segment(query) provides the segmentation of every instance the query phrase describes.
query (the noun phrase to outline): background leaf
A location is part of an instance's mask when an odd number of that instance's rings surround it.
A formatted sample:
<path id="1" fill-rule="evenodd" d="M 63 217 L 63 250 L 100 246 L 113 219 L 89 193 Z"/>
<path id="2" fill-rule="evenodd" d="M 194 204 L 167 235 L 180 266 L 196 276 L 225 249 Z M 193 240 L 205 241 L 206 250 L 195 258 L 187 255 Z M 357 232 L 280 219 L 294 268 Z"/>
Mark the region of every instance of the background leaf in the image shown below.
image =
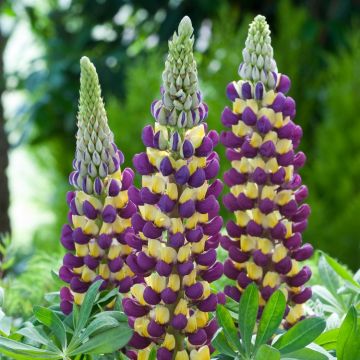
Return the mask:
<path id="1" fill-rule="evenodd" d="M 338 337 L 336 351 L 338 359 L 343 360 L 352 360 L 360 358 L 360 343 L 359 339 L 360 335 L 357 326 L 357 314 L 356 309 L 352 306 L 349 310 L 340 328 Z"/>
<path id="2" fill-rule="evenodd" d="M 326 254 L 324 254 L 325 258 L 328 263 L 337 274 L 345 280 L 352 284 L 354 286 L 358 288 L 360 288 L 360 284 L 355 281 L 351 272 L 342 265 L 336 260 L 330 256 Z"/>
<path id="3" fill-rule="evenodd" d="M 336 348 L 337 340 L 339 332 L 339 329 L 332 329 L 330 330 L 325 332 L 320 335 L 314 342 L 320 346 L 327 350 L 335 350 Z"/>

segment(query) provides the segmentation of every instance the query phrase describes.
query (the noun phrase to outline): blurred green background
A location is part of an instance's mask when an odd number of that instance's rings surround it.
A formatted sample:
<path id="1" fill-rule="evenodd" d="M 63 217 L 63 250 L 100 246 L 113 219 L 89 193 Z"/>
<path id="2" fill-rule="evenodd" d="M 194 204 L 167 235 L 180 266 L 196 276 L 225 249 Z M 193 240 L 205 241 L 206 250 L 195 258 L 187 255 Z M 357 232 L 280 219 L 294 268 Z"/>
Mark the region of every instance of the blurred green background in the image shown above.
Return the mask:
<path id="1" fill-rule="evenodd" d="M 85 54 L 94 61 L 99 74 L 111 127 L 115 134 L 117 144 L 125 153 L 126 165 L 130 166 L 133 155 L 143 149 L 140 137 L 142 126 L 153 121 L 149 110 L 152 100 L 158 96 L 168 41 L 183 15 L 189 15 L 193 21 L 196 37 L 195 48 L 201 87 L 210 109 L 208 121 L 210 128 L 221 130 L 220 115 L 224 105 L 230 105 L 224 94 L 228 82 L 238 78 L 237 71 L 248 25 L 255 14 L 260 13 L 267 17 L 272 30 L 272 39 L 279 71 L 289 75 L 292 81 L 291 95 L 297 102 L 297 121 L 305 132 L 301 148 L 309 159 L 301 174 L 310 191 L 311 219 L 304 239 L 355 269 L 360 266 L 360 121 L 358 109 L 360 101 L 360 10 L 358 2 L 347 0 L 292 1 L 288 0 L 241 1 L 171 0 L 138 1 L 106 0 L 1 0 L 0 5 L 0 60 L 0 92 L 2 99 L 0 110 L 0 232 L 11 232 L 11 250 L 15 255 L 13 274 L 41 273 L 41 267 L 50 264 L 56 268 L 61 252 L 59 237 L 61 226 L 66 220 L 65 194 L 70 188 L 67 181 L 75 146 L 75 131 L 79 81 L 79 58 Z M 36 281 L 46 287 L 51 278 L 40 275 Z M 222 171 L 228 167 L 223 150 L 219 145 L 218 150 L 223 160 Z M 15 289 L 18 279 L 14 277 L 12 285 Z"/>

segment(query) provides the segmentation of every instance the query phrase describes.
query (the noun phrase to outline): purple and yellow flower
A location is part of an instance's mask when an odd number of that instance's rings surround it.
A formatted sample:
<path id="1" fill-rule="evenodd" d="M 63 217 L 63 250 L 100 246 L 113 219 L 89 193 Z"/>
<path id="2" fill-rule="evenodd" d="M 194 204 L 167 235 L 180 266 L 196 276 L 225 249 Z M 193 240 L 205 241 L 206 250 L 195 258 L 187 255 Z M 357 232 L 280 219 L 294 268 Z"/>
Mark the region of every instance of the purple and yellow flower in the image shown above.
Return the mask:
<path id="1" fill-rule="evenodd" d="M 257 16 L 251 24 L 243 53 L 243 60 L 239 68 L 240 80 L 231 82 L 227 87 L 227 96 L 232 102 L 232 109 L 226 107 L 222 114 L 222 124 L 229 129 L 220 135 L 221 143 L 227 148 L 226 155 L 232 166 L 224 175 L 224 181 L 230 188 L 230 192 L 224 196 L 223 201 L 226 208 L 235 215 L 235 220 L 227 223 L 227 236 L 222 238 L 222 245 L 230 254 L 224 265 L 224 271 L 227 277 L 234 280 L 235 284 L 226 288 L 227 295 L 238 301 L 247 285 L 253 281 L 259 287 L 261 308 L 276 289 L 282 289 L 288 302 L 284 326 L 291 326 L 304 316 L 303 304 L 311 297 L 311 288 L 305 285 L 311 275 L 310 267 L 300 265 L 313 254 L 313 247 L 309 244 L 302 245 L 302 232 L 306 229 L 310 208 L 308 204 L 303 203 L 308 193 L 307 187 L 303 185 L 298 171 L 305 163 L 305 153 L 296 150 L 302 136 L 302 128 L 294 122 L 296 112 L 295 101 L 286 95 L 290 88 L 290 80 L 286 75 L 278 73 L 276 63 L 273 57 L 269 26 L 263 16 Z"/>
<path id="2" fill-rule="evenodd" d="M 126 235 L 127 243 L 137 251 L 127 257 L 127 264 L 133 272 L 145 278 L 145 282 L 132 285 L 130 296 L 123 299 L 123 307 L 135 332 L 130 344 L 136 351 L 129 352 L 130 358 L 147 359 L 153 346 L 157 345 L 157 358 L 162 360 L 209 359 L 212 348 L 210 342 L 217 327 L 216 320 L 208 316 L 224 298 L 211 292 L 210 283 L 218 279 L 223 273 L 223 265 L 216 260 L 216 249 L 219 244 L 222 219 L 218 214 L 219 206 L 217 199 L 222 189 L 221 180 L 210 181 L 217 176 L 219 168 L 219 157 L 213 149 L 219 141 L 216 131 L 208 131 L 206 123 L 207 107 L 203 101 L 198 85 L 196 64 L 193 55 L 193 30 L 190 18 L 186 17 L 180 22 L 178 30 L 169 43 L 169 52 L 163 74 L 162 98 L 153 102 L 150 110 L 156 121 L 154 126 L 148 125 L 143 130 L 142 139 L 147 151 L 134 156 L 133 163 L 138 173 L 142 175 L 142 188 L 138 190 L 132 186 L 129 190 L 129 196 L 138 207 L 138 212 L 132 216 L 132 224 L 135 233 Z"/>
<path id="3" fill-rule="evenodd" d="M 67 252 L 64 257 L 62 266 L 59 271 L 60 278 L 69 285 L 61 289 L 61 308 L 66 315 L 71 312 L 73 303 L 80 305 L 89 286 L 95 281 L 102 280 L 101 289 L 111 289 L 118 286 L 120 292 L 128 292 L 134 281 L 134 273 L 126 263 L 126 258 L 131 254 L 132 250 L 125 240 L 125 236 L 133 231 L 131 225 L 131 218 L 137 208 L 128 197 L 128 189 L 132 186 L 134 174 L 132 170 L 127 168 L 122 172 L 120 167 L 124 160 L 123 153 L 115 146 L 113 134 L 109 128 L 98 78 L 95 68 L 88 58 L 82 57 L 81 62 L 80 94 L 78 120 L 78 127 L 75 158 L 73 162 L 74 171 L 70 174 L 69 181 L 75 189 L 67 194 L 67 202 L 69 206 L 68 223 L 62 227 L 61 242 Z"/>

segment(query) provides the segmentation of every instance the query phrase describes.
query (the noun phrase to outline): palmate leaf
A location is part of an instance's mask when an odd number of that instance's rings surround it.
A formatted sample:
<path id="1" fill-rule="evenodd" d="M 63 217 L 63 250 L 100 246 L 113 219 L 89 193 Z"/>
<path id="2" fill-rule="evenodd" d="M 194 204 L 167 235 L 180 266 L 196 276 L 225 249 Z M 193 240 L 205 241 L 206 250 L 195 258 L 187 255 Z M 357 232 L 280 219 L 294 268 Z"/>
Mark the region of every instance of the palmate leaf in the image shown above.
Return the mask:
<path id="1" fill-rule="evenodd" d="M 19 334 L 33 341 L 42 345 L 45 345 L 50 350 L 56 352 L 60 350 L 54 345 L 54 343 L 45 335 L 47 334 L 41 334 L 39 330 L 34 326 L 31 325 L 23 328 L 17 331 L 17 334 Z"/>
<path id="2" fill-rule="evenodd" d="M 108 317 L 102 317 L 94 319 L 80 335 L 79 337 L 79 341 L 81 342 L 89 337 L 93 336 L 106 330 L 117 327 L 120 324 L 117 320 L 110 316 L 106 316 Z"/>
<path id="3" fill-rule="evenodd" d="M 289 330 L 282 335 L 278 339 L 272 346 L 277 349 L 283 354 L 293 352 L 301 349 L 305 347 L 313 341 L 324 331 L 326 324 L 324 320 L 320 318 L 309 318 L 301 321 L 294 326 Z"/>
<path id="4" fill-rule="evenodd" d="M 240 300 L 239 307 L 238 315 L 239 319 L 239 328 L 242 340 L 247 354 L 250 354 L 251 348 L 251 341 L 253 332 L 256 322 L 258 312 L 259 302 L 259 293 L 257 288 L 255 284 L 250 284 L 246 289 L 242 295 Z"/>
<path id="5" fill-rule="evenodd" d="M 264 308 L 260 321 L 256 338 L 255 345 L 255 350 L 257 350 L 261 345 L 266 343 L 278 328 L 282 320 L 285 311 L 286 303 L 285 297 L 281 291 L 277 289 L 277 291 L 273 293 Z"/>
<path id="6" fill-rule="evenodd" d="M 55 312 L 47 308 L 36 306 L 34 309 L 34 314 L 37 320 L 41 323 L 48 327 L 53 332 L 55 336 L 59 341 L 63 349 L 66 349 L 67 345 L 66 330 L 64 325 L 58 316 Z"/>
<path id="7" fill-rule="evenodd" d="M 68 353 L 69 356 L 72 356 L 82 354 L 101 354 L 110 353 L 114 352 L 123 347 L 129 342 L 133 333 L 131 328 L 127 324 L 123 323 L 119 323 L 116 328 L 113 328 L 102 332 L 92 337 L 87 341 L 78 347 L 74 350 Z"/>

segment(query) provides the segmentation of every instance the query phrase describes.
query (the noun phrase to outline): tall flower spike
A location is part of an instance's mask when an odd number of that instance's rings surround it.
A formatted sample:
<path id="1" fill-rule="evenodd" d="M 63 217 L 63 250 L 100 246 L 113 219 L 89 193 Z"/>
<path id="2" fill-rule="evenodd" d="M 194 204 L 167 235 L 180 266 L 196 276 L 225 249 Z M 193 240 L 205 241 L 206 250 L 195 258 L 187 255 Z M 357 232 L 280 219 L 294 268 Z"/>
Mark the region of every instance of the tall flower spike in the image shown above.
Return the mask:
<path id="1" fill-rule="evenodd" d="M 61 308 L 66 314 L 71 312 L 73 302 L 80 305 L 87 290 L 92 283 L 99 279 L 104 280 L 101 289 L 111 289 L 118 286 L 120 292 L 127 292 L 136 278 L 126 263 L 126 257 L 132 252 L 125 240 L 125 235 L 132 232 L 131 217 L 136 210 L 135 205 L 128 198 L 128 188 L 132 185 L 134 175 L 131 169 L 125 169 L 122 173 L 120 167 L 123 162 L 123 155 L 114 143 L 113 134 L 109 128 L 97 74 L 94 65 L 84 56 L 81 60 L 80 97 L 78 119 L 78 127 L 75 158 L 73 162 L 74 171 L 70 175 L 69 180 L 75 191 L 67 193 L 67 202 L 70 209 L 68 219 L 69 223 L 63 226 L 61 237 L 61 243 L 68 251 L 63 260 L 63 265 L 60 269 L 59 277 L 69 285 L 61 289 Z"/>
<path id="2" fill-rule="evenodd" d="M 260 291 L 261 309 L 274 291 L 279 288 L 286 294 L 288 303 L 284 326 L 289 327 L 304 316 L 303 304 L 311 297 L 311 288 L 305 286 L 311 275 L 310 267 L 305 266 L 301 267 L 300 262 L 307 259 L 312 255 L 313 249 L 310 244 L 302 244 L 302 232 L 306 229 L 310 207 L 303 202 L 308 192 L 307 187 L 301 184 L 301 178 L 297 171 L 305 162 L 305 153 L 295 151 L 299 144 L 302 134 L 302 128 L 294 123 L 295 112 L 295 101 L 290 97 L 285 96 L 290 87 L 290 79 L 285 75 L 278 73 L 273 59 L 268 26 L 263 16 L 257 16 L 250 27 L 245 50 L 243 51 L 244 61 L 240 66 L 240 80 L 231 82 L 227 88 L 227 96 L 233 103 L 232 110 L 226 106 L 222 114 L 222 124 L 230 130 L 221 133 L 221 141 L 227 149 L 226 155 L 231 164 L 232 168 L 224 174 L 224 181 L 230 188 L 230 192 L 223 197 L 224 206 L 235 215 L 235 220 L 227 223 L 227 235 L 222 238 L 221 244 L 230 254 L 224 265 L 225 276 L 235 281 L 235 285 L 225 288 L 227 295 L 238 301 L 244 289 L 252 282 L 256 283 Z"/>
<path id="3" fill-rule="evenodd" d="M 162 125 L 167 125 L 176 126 L 179 128 L 191 128 L 197 125 L 206 118 L 208 110 L 206 104 L 201 102 L 201 95 L 198 89 L 197 69 L 193 54 L 193 45 L 194 41 L 193 28 L 189 17 L 184 17 L 179 25 L 178 31 L 169 42 L 169 53 L 165 65 L 165 69 L 162 76 L 163 80 L 162 99 L 155 101 L 152 105 L 152 113 L 156 120 Z"/>
<path id="4" fill-rule="evenodd" d="M 270 30 L 268 25 L 264 16 L 258 15 L 250 25 L 248 34 L 242 54 L 243 56 L 243 61 L 239 68 L 239 76 L 244 80 L 248 80 L 255 83 L 261 81 L 267 88 L 272 89 L 276 86 L 276 80 L 277 68 L 276 63 L 273 57 L 273 49 L 271 45 Z"/>
<path id="5" fill-rule="evenodd" d="M 219 168 L 218 155 L 212 150 L 219 140 L 216 131 L 207 131 L 206 123 L 200 123 L 206 117 L 207 107 L 201 102 L 192 50 L 193 30 L 189 17 L 185 17 L 181 22 L 177 33 L 169 44 L 169 53 L 163 77 L 162 99 L 155 102 L 151 108 L 156 121 L 154 128 L 149 125 L 144 128 L 142 136 L 146 151 L 133 157 L 134 167 L 142 176 L 142 190 L 130 189 L 130 197 L 138 206 L 139 211 L 131 218 L 135 233 L 127 236 L 128 244 L 136 249 L 136 253 L 128 257 L 127 263 L 134 272 L 145 277 L 145 283 L 132 286 L 130 295 L 123 300 L 123 307 L 135 332 L 131 344 L 138 352 L 129 352 L 128 356 L 134 359 L 147 359 L 152 347 L 157 344 L 157 358 L 162 360 L 175 359 L 210 359 L 211 346 L 210 341 L 217 327 L 216 320 L 210 320 L 209 312 L 215 311 L 218 301 L 224 301 L 224 296 L 211 293 L 210 284 L 222 275 L 223 265 L 216 261 L 216 249 L 219 243 L 222 220 L 218 215 L 219 207 L 217 199 L 222 189 L 221 180 L 209 181 L 217 176 Z M 174 116 L 182 121 L 173 121 Z"/>

